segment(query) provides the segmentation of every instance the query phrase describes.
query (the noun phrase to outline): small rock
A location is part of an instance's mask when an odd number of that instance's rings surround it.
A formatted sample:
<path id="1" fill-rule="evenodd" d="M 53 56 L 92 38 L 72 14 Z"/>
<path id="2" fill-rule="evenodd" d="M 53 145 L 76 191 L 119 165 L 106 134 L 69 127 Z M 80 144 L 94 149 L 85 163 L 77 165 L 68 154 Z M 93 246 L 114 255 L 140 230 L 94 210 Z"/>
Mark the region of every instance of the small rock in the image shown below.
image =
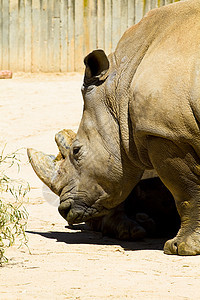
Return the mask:
<path id="1" fill-rule="evenodd" d="M 13 74 L 12 75 L 12 71 L 8 70 L 0 70 L 0 79 L 11 79 Z"/>

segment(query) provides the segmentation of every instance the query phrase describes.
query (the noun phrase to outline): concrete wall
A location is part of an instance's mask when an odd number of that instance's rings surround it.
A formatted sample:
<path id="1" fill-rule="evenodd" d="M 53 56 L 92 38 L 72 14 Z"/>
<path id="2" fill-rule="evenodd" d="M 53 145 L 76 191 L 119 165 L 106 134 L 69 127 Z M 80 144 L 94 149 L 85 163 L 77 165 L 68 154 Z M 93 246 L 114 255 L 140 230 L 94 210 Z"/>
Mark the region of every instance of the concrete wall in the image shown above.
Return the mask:
<path id="1" fill-rule="evenodd" d="M 13 71 L 38 72 L 54 72 L 81 71 L 83 68 L 83 57 L 92 50 L 98 48 L 103 48 L 108 55 L 115 48 L 118 41 L 121 36 L 126 29 L 139 21 L 146 12 L 155 7 L 161 6 L 176 1 L 170 0 L 0 0 L 0 69 L 9 69 Z"/>

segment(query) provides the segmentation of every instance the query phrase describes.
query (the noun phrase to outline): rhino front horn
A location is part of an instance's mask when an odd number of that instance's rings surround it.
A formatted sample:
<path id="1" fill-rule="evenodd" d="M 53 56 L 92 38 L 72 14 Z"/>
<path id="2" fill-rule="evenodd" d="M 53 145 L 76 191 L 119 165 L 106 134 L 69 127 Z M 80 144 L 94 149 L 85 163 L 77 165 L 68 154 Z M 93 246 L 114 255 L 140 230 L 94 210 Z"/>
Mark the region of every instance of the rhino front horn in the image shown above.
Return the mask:
<path id="1" fill-rule="evenodd" d="M 60 194 L 60 190 L 61 190 L 59 183 L 57 179 L 57 171 L 59 166 L 59 162 L 54 159 L 56 158 L 52 155 L 48 155 L 43 153 L 44 152 L 37 151 L 33 149 L 27 149 L 27 153 L 31 164 L 34 170 L 37 175 L 52 191 L 58 195 Z"/>

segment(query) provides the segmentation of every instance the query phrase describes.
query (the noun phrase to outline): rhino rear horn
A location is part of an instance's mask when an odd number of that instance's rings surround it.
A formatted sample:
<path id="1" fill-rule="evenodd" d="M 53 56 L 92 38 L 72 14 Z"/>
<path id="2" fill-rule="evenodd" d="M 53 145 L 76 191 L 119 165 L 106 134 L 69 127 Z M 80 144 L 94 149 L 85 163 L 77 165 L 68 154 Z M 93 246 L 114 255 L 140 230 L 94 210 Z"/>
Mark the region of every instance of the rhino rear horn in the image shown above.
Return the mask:
<path id="1" fill-rule="evenodd" d="M 69 154 L 69 150 L 72 143 L 76 136 L 76 135 L 72 130 L 68 129 L 65 129 L 59 132 L 55 135 L 55 140 L 60 151 L 60 152 L 64 158 Z"/>

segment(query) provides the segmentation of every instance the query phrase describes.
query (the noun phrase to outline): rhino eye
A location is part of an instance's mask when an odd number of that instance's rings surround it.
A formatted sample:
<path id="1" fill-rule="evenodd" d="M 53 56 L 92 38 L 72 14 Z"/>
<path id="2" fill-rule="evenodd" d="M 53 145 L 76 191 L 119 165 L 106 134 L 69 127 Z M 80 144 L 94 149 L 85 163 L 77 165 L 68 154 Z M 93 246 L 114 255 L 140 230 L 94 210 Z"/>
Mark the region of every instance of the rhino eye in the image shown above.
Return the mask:
<path id="1" fill-rule="evenodd" d="M 75 158 L 78 154 L 81 147 L 77 147 L 79 146 L 73 148 L 73 155 Z"/>

